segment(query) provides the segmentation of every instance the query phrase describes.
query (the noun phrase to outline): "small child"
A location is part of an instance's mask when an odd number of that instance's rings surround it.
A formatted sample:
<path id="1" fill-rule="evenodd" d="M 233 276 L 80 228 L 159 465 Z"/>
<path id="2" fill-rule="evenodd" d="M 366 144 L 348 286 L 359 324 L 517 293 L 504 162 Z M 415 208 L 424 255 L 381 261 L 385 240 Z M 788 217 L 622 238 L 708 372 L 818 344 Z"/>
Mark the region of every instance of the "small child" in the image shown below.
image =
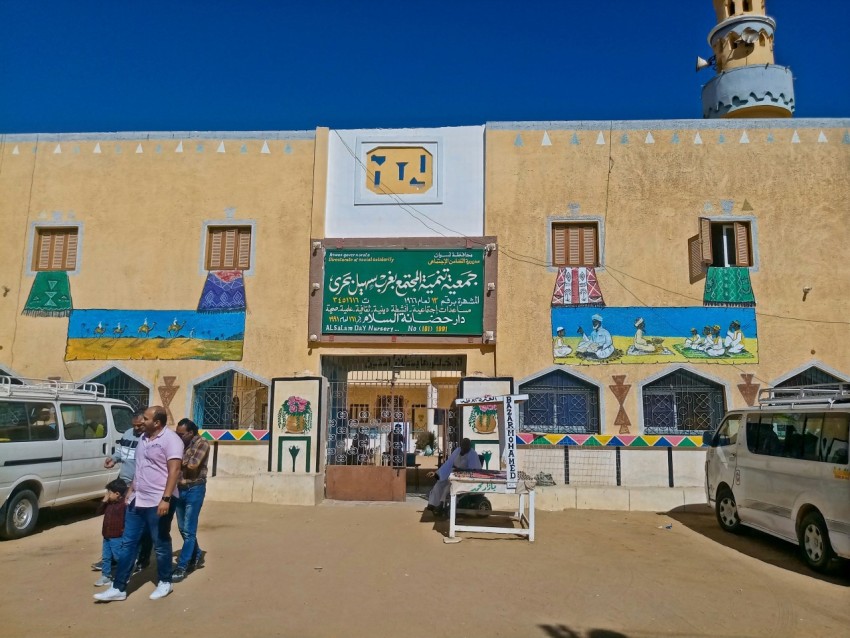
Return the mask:
<path id="1" fill-rule="evenodd" d="M 106 493 L 96 513 L 104 515 L 102 529 L 103 542 L 102 547 L 102 576 L 95 582 L 95 586 L 112 586 L 113 560 L 117 563 L 122 547 L 122 540 L 124 528 L 126 505 L 124 498 L 128 488 L 126 483 L 120 479 L 115 479 L 106 485 Z"/>

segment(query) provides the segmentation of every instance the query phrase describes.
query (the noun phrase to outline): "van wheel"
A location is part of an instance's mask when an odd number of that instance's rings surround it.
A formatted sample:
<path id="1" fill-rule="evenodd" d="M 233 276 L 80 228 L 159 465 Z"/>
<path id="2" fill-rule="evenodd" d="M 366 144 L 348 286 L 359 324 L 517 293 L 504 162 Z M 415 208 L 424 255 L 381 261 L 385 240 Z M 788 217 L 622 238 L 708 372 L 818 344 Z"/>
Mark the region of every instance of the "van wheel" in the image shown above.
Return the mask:
<path id="1" fill-rule="evenodd" d="M 486 497 L 482 497 L 482 500 L 478 503 L 476 517 L 486 517 L 490 515 L 492 511 L 492 506 L 490 502 Z"/>
<path id="2" fill-rule="evenodd" d="M 816 571 L 825 571 L 834 555 L 829 539 L 828 532 L 824 519 L 818 512 L 814 511 L 806 515 L 803 519 L 799 530 L 800 545 L 803 557 L 807 564 Z"/>
<path id="3" fill-rule="evenodd" d="M 6 539 L 20 538 L 29 534 L 33 531 L 36 525 L 39 510 L 38 499 L 31 490 L 21 490 L 13 495 L 7 502 L 5 519 L 0 530 L 0 536 Z"/>
<path id="4" fill-rule="evenodd" d="M 724 530 L 734 533 L 740 531 L 741 523 L 738 515 L 736 502 L 733 494 L 731 490 L 727 488 L 722 488 L 718 493 L 716 501 L 716 515 L 718 523 Z"/>

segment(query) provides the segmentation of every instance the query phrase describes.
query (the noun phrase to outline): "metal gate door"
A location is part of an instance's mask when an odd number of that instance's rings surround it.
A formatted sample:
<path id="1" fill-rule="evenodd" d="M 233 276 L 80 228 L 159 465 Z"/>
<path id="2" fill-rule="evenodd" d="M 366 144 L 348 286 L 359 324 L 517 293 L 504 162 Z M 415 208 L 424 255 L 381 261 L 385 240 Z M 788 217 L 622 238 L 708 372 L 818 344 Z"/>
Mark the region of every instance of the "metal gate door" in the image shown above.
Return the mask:
<path id="1" fill-rule="evenodd" d="M 391 357 L 327 357 L 323 359 L 323 370 L 330 382 L 328 420 L 326 426 L 326 498 L 343 500 L 404 500 L 407 489 L 407 470 L 416 471 L 412 483 L 418 484 L 417 450 L 422 451 L 429 442 L 428 432 L 442 431 L 442 426 L 448 422 L 451 407 L 457 397 L 458 385 L 462 373 L 463 357 L 395 356 Z M 449 444 L 436 439 L 432 447 Z"/>

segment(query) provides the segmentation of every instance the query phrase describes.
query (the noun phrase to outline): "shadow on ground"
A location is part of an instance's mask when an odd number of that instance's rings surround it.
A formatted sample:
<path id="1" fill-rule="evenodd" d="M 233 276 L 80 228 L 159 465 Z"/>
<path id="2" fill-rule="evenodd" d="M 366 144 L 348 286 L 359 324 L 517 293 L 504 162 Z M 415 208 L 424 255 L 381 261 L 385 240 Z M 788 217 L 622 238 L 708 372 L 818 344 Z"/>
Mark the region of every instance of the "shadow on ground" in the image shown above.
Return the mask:
<path id="1" fill-rule="evenodd" d="M 695 532 L 719 544 L 761 561 L 789 571 L 834 584 L 850 587 L 850 561 L 835 561 L 828 573 L 820 574 L 810 569 L 802 560 L 798 546 L 757 530 L 745 528 L 739 533 L 735 534 L 724 531 L 716 521 L 714 510 L 709 505 L 693 507 L 677 508 L 663 515 L 676 521 Z"/>
<path id="2" fill-rule="evenodd" d="M 38 520 L 33 534 L 38 534 L 55 528 L 69 525 L 95 517 L 100 499 L 88 501 L 55 507 L 46 508 L 39 510 Z"/>
<path id="3" fill-rule="evenodd" d="M 584 632 L 576 631 L 565 625 L 542 624 L 538 626 L 548 638 L 628 638 L 627 635 L 620 632 L 603 629 L 590 629 Z"/>

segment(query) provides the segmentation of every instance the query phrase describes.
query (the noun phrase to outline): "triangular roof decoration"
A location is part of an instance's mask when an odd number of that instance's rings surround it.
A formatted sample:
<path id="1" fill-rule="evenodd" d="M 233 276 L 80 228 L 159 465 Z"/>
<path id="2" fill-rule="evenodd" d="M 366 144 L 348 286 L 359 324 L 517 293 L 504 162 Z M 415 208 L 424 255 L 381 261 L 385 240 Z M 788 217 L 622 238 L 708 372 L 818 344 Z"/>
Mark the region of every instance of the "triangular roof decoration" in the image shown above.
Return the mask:
<path id="1" fill-rule="evenodd" d="M 703 144 L 703 141 L 698 131 L 695 135 L 693 143 L 697 145 L 699 145 Z"/>
<path id="2" fill-rule="evenodd" d="M 136 148 L 135 153 L 138 154 L 143 154 L 143 148 L 141 144 L 142 143 L 139 143 Z"/>
<path id="3" fill-rule="evenodd" d="M 176 154 L 177 153 L 183 153 L 183 143 L 181 139 L 175 149 Z"/>
<path id="4" fill-rule="evenodd" d="M 747 144 L 751 142 L 750 141 L 746 131 L 743 131 L 743 132 L 739 141 L 739 143 L 743 144 Z"/>
<path id="5" fill-rule="evenodd" d="M 263 144 L 261 151 L 261 154 L 270 154 L 270 150 L 267 141 L 264 141 Z"/>
<path id="6" fill-rule="evenodd" d="M 57 144 L 53 152 L 55 154 L 61 154 L 62 150 L 61 149 L 61 145 L 59 144 Z"/>
<path id="7" fill-rule="evenodd" d="M 101 154 L 102 152 L 99 142 L 97 142 L 93 150 L 93 153 L 96 154 Z"/>
<path id="8" fill-rule="evenodd" d="M 603 145 L 606 143 L 605 140 L 603 133 L 600 131 L 597 137 L 596 144 L 599 145 Z"/>
<path id="9" fill-rule="evenodd" d="M 541 146 L 552 146 L 552 143 L 547 131 L 544 131 L 543 137 L 541 142 Z"/>
<path id="10" fill-rule="evenodd" d="M 224 153 L 226 152 L 225 147 L 223 140 L 222 140 L 217 148 L 217 153 Z"/>
<path id="11" fill-rule="evenodd" d="M 797 130 L 795 130 L 792 136 L 791 143 L 800 143 L 800 139 Z"/>
<path id="12" fill-rule="evenodd" d="M 654 144 L 654 139 L 651 133 L 652 132 L 647 132 L 646 138 L 645 139 L 645 143 L 648 144 Z"/>

